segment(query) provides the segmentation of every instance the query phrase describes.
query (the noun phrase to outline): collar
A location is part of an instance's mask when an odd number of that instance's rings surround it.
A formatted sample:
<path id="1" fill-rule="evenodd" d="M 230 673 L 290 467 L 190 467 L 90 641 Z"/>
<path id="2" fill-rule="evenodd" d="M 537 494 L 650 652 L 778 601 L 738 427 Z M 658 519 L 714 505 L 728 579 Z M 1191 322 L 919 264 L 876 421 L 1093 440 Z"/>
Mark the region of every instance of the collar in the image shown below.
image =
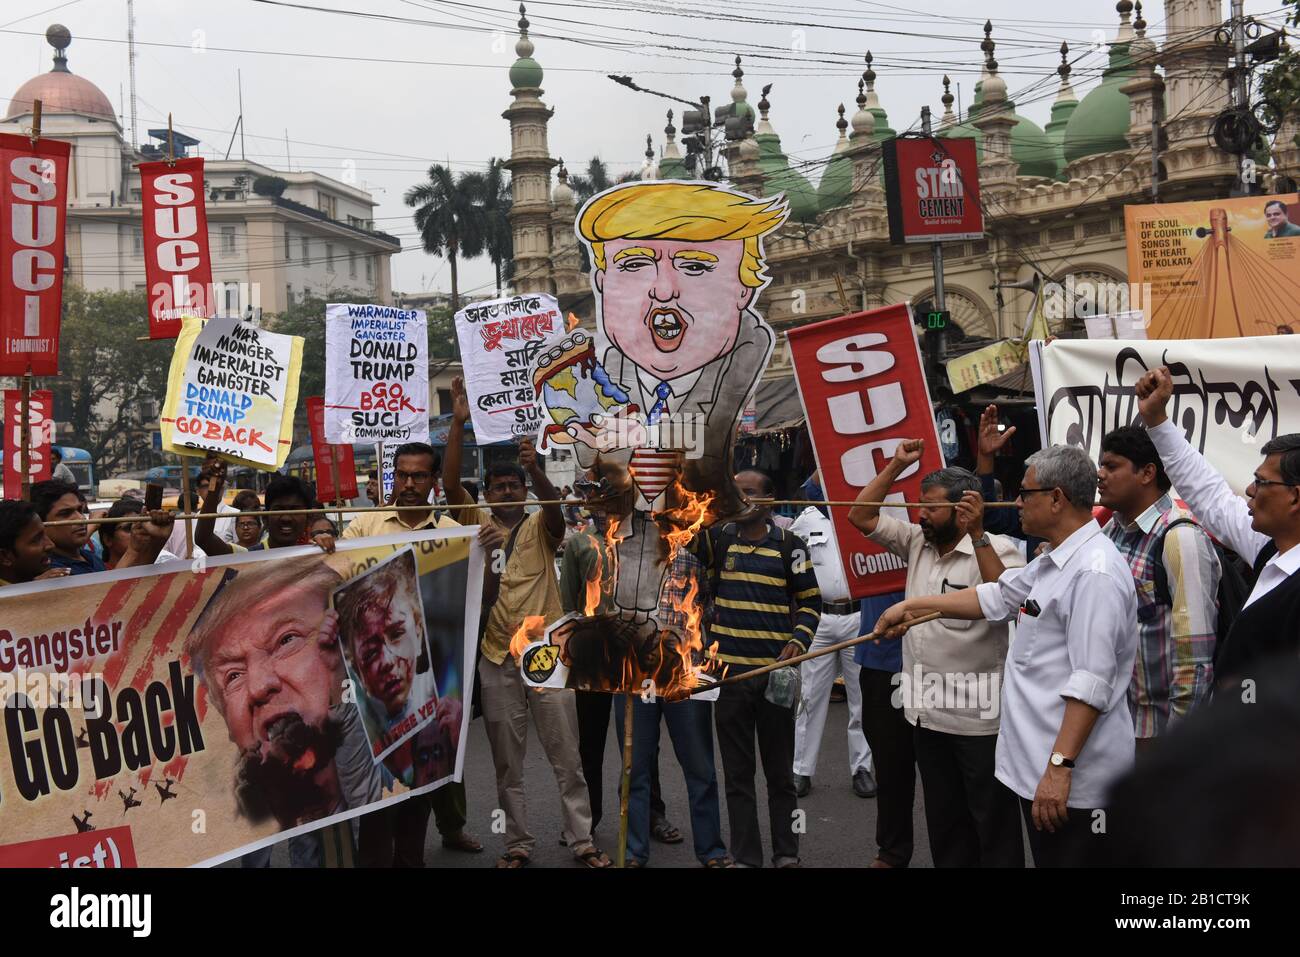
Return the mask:
<path id="1" fill-rule="evenodd" d="M 1101 530 L 1095 519 L 1090 519 L 1057 547 L 1047 546 L 1044 553 L 1058 568 L 1062 568 L 1084 544 L 1096 534 L 1100 534 Z"/>
<path id="2" fill-rule="evenodd" d="M 771 541 L 780 541 L 782 530 L 769 518 L 767 522 L 765 537 L 756 541 L 747 539 L 742 535 L 738 522 L 736 526 L 735 537 L 736 543 L 744 546 L 753 547 L 759 546 Z M 1295 551 L 1300 552 L 1300 548 Z"/>
<path id="3" fill-rule="evenodd" d="M 1273 566 L 1289 576 L 1300 570 L 1300 545 L 1296 545 L 1286 552 L 1276 554 L 1267 562 L 1265 567 Z"/>
<path id="4" fill-rule="evenodd" d="M 418 530 L 437 527 L 441 517 L 437 509 L 431 508 L 425 520 L 415 525 L 408 524 L 402 517 L 400 510 L 394 510 L 385 517 L 385 522 L 395 522 L 407 530 Z"/>
<path id="5" fill-rule="evenodd" d="M 1119 522 L 1121 528 L 1125 531 L 1130 533 L 1139 528 L 1144 535 L 1149 535 L 1155 527 L 1162 515 L 1173 507 L 1172 498 L 1166 493 L 1139 515 L 1133 523 L 1127 525 Z"/>
<path id="6" fill-rule="evenodd" d="M 671 396 L 680 400 L 690 392 L 702 374 L 703 369 L 698 369 L 693 372 L 682 375 L 674 379 L 665 380 L 636 365 L 636 375 L 643 390 L 649 395 L 654 395 L 658 386 L 661 382 L 666 382 L 672 390 Z"/>
<path id="7" fill-rule="evenodd" d="M 826 525 L 830 525 L 830 519 L 818 508 L 814 506 L 807 506 L 795 520 L 804 523 L 814 523 Z"/>

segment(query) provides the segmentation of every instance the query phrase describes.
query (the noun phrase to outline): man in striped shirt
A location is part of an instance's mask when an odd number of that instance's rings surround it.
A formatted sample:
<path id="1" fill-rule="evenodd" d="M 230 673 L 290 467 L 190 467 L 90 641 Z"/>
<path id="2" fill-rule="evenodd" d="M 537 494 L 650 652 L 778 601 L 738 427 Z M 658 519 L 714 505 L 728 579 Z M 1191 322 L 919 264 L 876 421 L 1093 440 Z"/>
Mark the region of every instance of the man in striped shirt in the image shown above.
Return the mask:
<path id="1" fill-rule="evenodd" d="M 1213 661 L 1216 640 L 1217 598 L 1221 569 L 1212 541 L 1186 509 L 1175 504 L 1168 492 L 1171 486 L 1156 448 L 1145 429 L 1124 425 L 1102 439 L 1098 490 L 1100 503 L 1114 511 L 1104 530 L 1131 567 L 1137 592 L 1139 638 L 1133 678 L 1128 694 L 1139 752 L 1208 698 L 1214 682 Z"/>
<path id="2" fill-rule="evenodd" d="M 820 615 L 820 593 L 806 543 L 771 522 L 769 507 L 750 505 L 738 521 L 721 528 L 714 526 L 695 539 L 691 548 L 712 577 L 714 601 L 710 636 L 716 643 L 716 654 L 732 676 L 806 652 L 815 635 Z M 797 867 L 799 839 L 794 827 L 797 802 L 793 772 L 796 706 L 780 707 L 764 697 L 769 676 L 722 687 L 715 710 L 715 724 L 723 763 L 733 857 L 742 866 L 761 867 L 763 858 L 754 781 L 756 736 L 766 778 L 774 864 L 778 867 Z M 775 497 L 771 479 L 762 472 L 748 471 L 735 476 L 737 488 L 749 500 Z"/>

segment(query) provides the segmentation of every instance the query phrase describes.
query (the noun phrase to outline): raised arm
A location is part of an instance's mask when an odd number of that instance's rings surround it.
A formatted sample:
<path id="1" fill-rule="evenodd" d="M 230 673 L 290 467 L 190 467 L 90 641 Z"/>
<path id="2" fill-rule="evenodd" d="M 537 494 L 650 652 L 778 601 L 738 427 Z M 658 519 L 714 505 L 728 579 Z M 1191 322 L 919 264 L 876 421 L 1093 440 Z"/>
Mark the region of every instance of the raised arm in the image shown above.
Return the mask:
<path id="1" fill-rule="evenodd" d="M 211 471 L 212 477 L 207 494 L 202 502 L 200 511 L 204 515 L 195 524 L 194 543 L 209 556 L 234 554 L 234 547 L 215 534 L 215 529 L 218 506 L 221 501 L 225 478 L 225 470 L 223 462 L 220 468 L 214 467 Z"/>
<path id="2" fill-rule="evenodd" d="M 559 497 L 559 493 L 547 476 L 531 440 L 522 439 L 519 446 L 519 463 L 529 475 L 538 500 L 555 502 Z M 563 539 L 566 529 L 562 508 L 557 504 L 541 505 L 544 523 L 550 535 L 557 540 Z"/>
<path id="3" fill-rule="evenodd" d="M 1141 416 L 1170 481 L 1204 528 L 1235 551 L 1246 561 L 1252 563 L 1270 539 L 1253 529 L 1251 516 L 1246 501 L 1234 492 L 1223 477 L 1186 439 L 1182 431 L 1167 418 L 1166 407 L 1173 391 L 1173 381 L 1167 367 L 1161 366 L 1143 375 L 1135 386 Z"/>
<path id="4" fill-rule="evenodd" d="M 451 387 L 452 405 L 452 421 L 450 426 L 443 460 L 442 473 L 443 484 L 448 504 L 474 504 L 460 481 L 465 424 L 470 418 L 470 409 L 463 378 L 458 376 L 453 379 Z"/>
<path id="5" fill-rule="evenodd" d="M 893 458 L 857 496 L 856 503 L 882 502 L 890 489 L 900 476 L 919 461 L 924 451 L 924 440 L 905 440 L 896 447 Z M 848 517 L 851 523 L 866 535 L 871 535 L 878 522 L 880 509 L 878 505 L 856 504 L 850 509 Z"/>

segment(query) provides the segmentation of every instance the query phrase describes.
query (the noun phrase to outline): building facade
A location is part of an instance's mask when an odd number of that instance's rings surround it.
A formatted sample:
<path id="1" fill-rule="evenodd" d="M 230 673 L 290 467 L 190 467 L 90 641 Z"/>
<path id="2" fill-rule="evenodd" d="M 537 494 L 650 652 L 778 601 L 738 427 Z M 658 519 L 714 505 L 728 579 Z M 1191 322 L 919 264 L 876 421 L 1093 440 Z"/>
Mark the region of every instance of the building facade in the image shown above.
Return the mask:
<path id="1" fill-rule="evenodd" d="M 1162 46 L 1147 37 L 1141 5 L 1122 0 L 1115 5 L 1118 21 L 1100 82 L 1079 99 L 1072 86 L 1069 48 L 1063 43 L 1050 122 L 1043 128 L 1018 112 L 998 69 L 992 23 L 971 60 L 984 66 L 966 115 L 956 115 L 946 76 L 935 133 L 977 140 L 986 234 L 982 240 L 944 244 L 946 306 L 966 339 L 962 351 L 985 341 L 1020 335 L 1034 294 L 1009 287 L 1038 275 L 1087 296 L 1127 283 L 1124 205 L 1186 201 L 1226 196 L 1238 183 L 1237 158 L 1216 148 L 1209 134 L 1215 117 L 1229 106 L 1228 47 L 1215 38 L 1223 21 L 1222 0 L 1164 0 L 1166 38 Z M 839 91 L 857 108 L 849 114 L 836 91 L 828 90 L 827 121 L 838 129 L 838 142 L 824 162 L 794 163 L 782 150 L 768 96 L 751 106 L 738 57 L 731 97 L 738 112 L 755 117 L 752 133 L 726 147 L 730 182 L 752 195 L 786 194 L 791 220 L 765 243 L 772 283 L 763 296 L 765 317 L 778 331 L 863 309 L 905 301 L 917 304 L 934 299 L 930 246 L 890 245 L 881 169 L 881 143 L 895 134 L 876 86 L 887 87 L 868 54 L 858 89 Z M 585 276 L 578 273 L 572 193 L 562 180 L 551 190 L 546 124 L 551 112 L 542 100 L 542 72 L 521 16 L 518 60 L 510 70 L 513 104 L 502 116 L 510 122 L 516 203 L 527 201 L 513 218 L 517 258 L 516 291 L 554 291 L 565 307 L 590 320 L 592 304 Z M 1276 137 L 1276 147 L 1253 156 L 1265 192 L 1290 192 L 1300 175 L 1300 118 L 1291 116 Z M 689 179 L 670 114 L 659 163 L 643 175 Z M 1107 310 L 1094 301 L 1065 302 L 1066 317 L 1052 331 L 1069 334 L 1071 317 Z M 792 376 L 787 349 L 779 343 L 766 374 L 769 380 Z M 1151 161 L 1153 130 L 1160 130 L 1156 165 Z M 899 128 L 919 129 L 919 122 L 895 118 Z M 820 170 L 815 187 L 807 173 Z"/>

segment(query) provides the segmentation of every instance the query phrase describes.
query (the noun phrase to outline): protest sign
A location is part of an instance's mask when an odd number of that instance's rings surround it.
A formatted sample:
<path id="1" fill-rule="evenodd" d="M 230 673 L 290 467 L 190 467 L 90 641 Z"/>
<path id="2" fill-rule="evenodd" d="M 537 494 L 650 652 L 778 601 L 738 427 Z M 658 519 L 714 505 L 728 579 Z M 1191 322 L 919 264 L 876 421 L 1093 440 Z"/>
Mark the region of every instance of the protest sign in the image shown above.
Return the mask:
<path id="1" fill-rule="evenodd" d="M 428 361 L 426 316 L 422 310 L 405 310 L 381 305 L 328 304 L 326 308 L 326 352 L 325 437 L 333 443 L 428 441 Z"/>
<path id="2" fill-rule="evenodd" d="M 921 477 L 944 464 L 908 304 L 898 304 L 791 329 L 788 334 L 794 371 L 827 500 L 852 500 L 872 481 L 903 440 L 925 439 L 924 457 L 901 474 L 885 501 L 919 501 Z M 848 508 L 831 509 L 832 524 L 852 598 L 902 591 L 906 582 L 905 562 L 870 541 L 848 521 Z M 894 517 L 908 521 L 905 509 Z"/>
<path id="3" fill-rule="evenodd" d="M 531 369 L 544 343 L 566 329 L 556 298 L 543 294 L 526 294 L 475 304 L 456 313 L 455 320 L 476 442 L 480 445 L 536 435 L 542 422 L 542 410 L 537 401 Z"/>
<path id="4" fill-rule="evenodd" d="M 195 457 L 212 451 L 231 462 L 269 470 L 282 466 L 291 447 L 293 416 L 297 403 L 303 338 L 265 332 L 236 318 L 203 319 L 186 316 L 173 353 L 161 423 L 164 451 Z"/>
<path id="5" fill-rule="evenodd" d="M 180 334 L 183 316 L 209 317 L 215 314 L 204 183 L 204 161 L 199 156 L 175 160 L 140 164 L 144 258 L 147 284 L 149 334 L 151 339 L 175 338 Z"/>
<path id="6" fill-rule="evenodd" d="M 386 504 L 392 500 L 395 478 L 395 455 L 398 443 L 381 444 L 376 445 L 376 459 L 383 498 L 383 502 L 378 504 Z"/>
<path id="7" fill-rule="evenodd" d="M 1300 357 L 1300 341 L 1289 337 L 1268 336 L 1251 338 L 1152 341 L 1058 340 L 1041 350 L 1041 372 L 1035 367 L 1040 408 L 1046 411 L 1046 443 L 1082 446 L 1095 461 L 1099 456 L 1102 437 L 1117 427 L 1140 421 L 1134 384 L 1150 368 L 1169 365 L 1175 388 L 1168 409 L 1169 419 L 1184 430 L 1191 444 L 1223 475 L 1235 492 L 1242 495 L 1260 461 L 1259 448 L 1278 435 L 1300 431 L 1300 387 L 1293 375 Z"/>
<path id="8" fill-rule="evenodd" d="M 1283 330 L 1300 332 L 1300 198 L 1295 193 L 1193 202 L 1124 207 L 1129 281 L 1142 295 L 1148 337 L 1155 340 L 1214 338 L 1271 335 Z"/>
<path id="9" fill-rule="evenodd" d="M 340 542 L 336 553 L 326 556 L 313 546 L 266 550 L 208 560 L 199 572 L 186 561 L 0 588 L 0 709 L 6 728 L 0 746 L 0 865 L 60 866 L 61 855 L 84 854 L 84 831 L 113 838 L 100 849 L 112 861 L 149 867 L 213 864 L 462 778 L 484 561 L 471 529 L 451 528 Z M 346 665 L 374 633 L 389 634 L 395 615 L 422 615 L 427 643 L 396 688 L 363 667 L 351 676 Z M 334 589 L 361 579 L 396 553 L 405 555 L 404 606 L 371 604 L 343 630 L 327 612 Z M 434 695 L 434 718 L 379 760 L 367 740 L 362 707 L 377 709 L 381 720 L 393 721 Z M 249 671 L 264 667 L 273 647 L 282 686 L 268 699 L 249 693 Z"/>
<path id="10" fill-rule="evenodd" d="M 49 390 L 31 392 L 28 410 L 29 439 L 28 460 L 29 483 L 50 479 L 52 471 L 51 447 L 54 438 L 53 397 Z M 22 437 L 22 421 L 21 416 L 22 390 L 4 390 L 4 498 L 9 499 L 23 499 L 21 455 Z"/>
<path id="11" fill-rule="evenodd" d="M 0 231 L 0 313 L 0 375 L 57 375 L 65 257 L 65 231 L 70 143 L 0 133 L 0 223 L 6 224 Z"/>
<path id="12" fill-rule="evenodd" d="M 341 499 L 349 501 L 358 497 L 355 462 L 351 444 L 335 444 L 327 442 L 324 435 L 324 400 L 320 397 L 312 397 L 305 399 L 316 474 L 317 499 L 322 502 L 334 502 Z M 334 487 L 336 474 L 341 488 Z"/>

